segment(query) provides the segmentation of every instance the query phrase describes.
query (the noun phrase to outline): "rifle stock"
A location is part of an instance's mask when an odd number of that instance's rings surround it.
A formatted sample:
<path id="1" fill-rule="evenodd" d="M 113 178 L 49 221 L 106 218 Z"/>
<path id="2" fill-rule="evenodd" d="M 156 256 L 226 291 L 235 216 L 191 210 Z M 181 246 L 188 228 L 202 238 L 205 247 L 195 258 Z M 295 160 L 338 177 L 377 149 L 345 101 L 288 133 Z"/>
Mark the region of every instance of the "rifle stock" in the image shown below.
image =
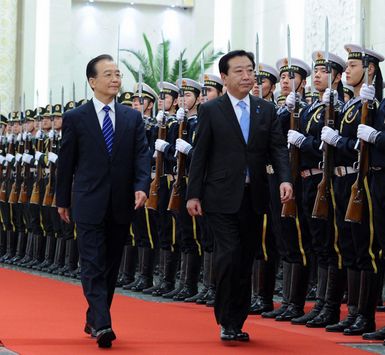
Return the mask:
<path id="1" fill-rule="evenodd" d="M 1 187 L 0 196 L 0 201 L 3 202 L 8 202 L 7 190 L 11 183 L 12 177 L 12 166 L 10 162 L 8 162 L 6 169 L 6 174 L 5 178 L 2 183 Z M 13 141 L 10 141 L 8 145 L 8 153 L 12 155 L 16 154 L 15 153 L 15 147 Z"/>
<path id="2" fill-rule="evenodd" d="M 30 204 L 40 204 L 40 195 L 41 193 L 40 188 L 40 184 L 42 180 L 43 176 L 43 171 L 42 162 L 38 161 L 36 178 L 33 185 L 32 193 L 30 199 Z M 42 139 L 39 139 L 37 145 L 37 151 L 42 152 L 43 150 L 43 145 L 44 143 Z"/>
<path id="3" fill-rule="evenodd" d="M 356 180 L 351 188 L 351 193 L 348 205 L 345 216 L 345 221 L 357 223 L 362 223 L 362 217 L 364 198 L 364 181 L 368 173 L 369 169 L 369 155 L 367 143 L 362 140 L 360 142 L 360 149 L 358 157 L 358 172 Z M 361 123 L 364 124 L 371 125 L 371 117 L 369 111 L 368 102 L 365 102 L 362 107 L 361 119 Z"/>

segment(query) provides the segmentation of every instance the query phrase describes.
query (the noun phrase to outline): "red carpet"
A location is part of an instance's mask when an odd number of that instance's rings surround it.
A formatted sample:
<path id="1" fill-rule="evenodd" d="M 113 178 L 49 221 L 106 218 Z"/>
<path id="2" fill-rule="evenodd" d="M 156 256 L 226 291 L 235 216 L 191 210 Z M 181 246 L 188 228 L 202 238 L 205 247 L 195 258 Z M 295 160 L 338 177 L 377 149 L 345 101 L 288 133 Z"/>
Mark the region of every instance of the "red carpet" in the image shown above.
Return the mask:
<path id="1" fill-rule="evenodd" d="M 212 309 L 200 306 L 180 303 L 159 303 L 143 301 L 120 295 L 115 298 L 112 311 L 114 327 L 118 340 L 114 342 L 112 350 L 98 349 L 94 340 L 90 339 L 83 331 L 86 304 L 80 286 L 11 270 L 0 269 L 0 338 L 7 348 L 23 355 L 93 354 L 108 351 L 114 354 L 227 354 L 294 354 L 298 355 L 327 354 L 352 355 L 366 352 L 337 344 L 363 341 L 358 337 L 346 337 L 340 334 L 327 333 L 322 329 L 311 329 L 301 326 L 292 326 L 286 323 L 280 323 L 273 320 L 264 320 L 256 316 L 250 316 L 245 327 L 251 337 L 251 342 L 234 346 L 225 346 L 219 340 L 219 329 L 215 322 Z M 378 326 L 385 325 L 385 313 L 378 316 Z"/>

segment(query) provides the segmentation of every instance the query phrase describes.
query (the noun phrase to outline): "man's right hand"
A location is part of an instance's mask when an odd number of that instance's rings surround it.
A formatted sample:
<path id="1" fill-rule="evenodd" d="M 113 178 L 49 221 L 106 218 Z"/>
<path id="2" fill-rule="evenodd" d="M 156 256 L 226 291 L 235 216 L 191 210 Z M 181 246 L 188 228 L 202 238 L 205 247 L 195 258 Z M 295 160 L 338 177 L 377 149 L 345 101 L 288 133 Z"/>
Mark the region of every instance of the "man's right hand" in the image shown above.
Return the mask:
<path id="1" fill-rule="evenodd" d="M 66 208 L 58 207 L 58 212 L 60 216 L 60 217 L 65 223 L 69 224 L 70 222 L 70 217 L 69 208 Z"/>
<path id="2" fill-rule="evenodd" d="M 197 216 L 202 216 L 203 214 L 202 208 L 199 199 L 195 198 L 194 198 L 187 201 L 187 205 L 186 205 L 188 212 L 192 217 Z"/>

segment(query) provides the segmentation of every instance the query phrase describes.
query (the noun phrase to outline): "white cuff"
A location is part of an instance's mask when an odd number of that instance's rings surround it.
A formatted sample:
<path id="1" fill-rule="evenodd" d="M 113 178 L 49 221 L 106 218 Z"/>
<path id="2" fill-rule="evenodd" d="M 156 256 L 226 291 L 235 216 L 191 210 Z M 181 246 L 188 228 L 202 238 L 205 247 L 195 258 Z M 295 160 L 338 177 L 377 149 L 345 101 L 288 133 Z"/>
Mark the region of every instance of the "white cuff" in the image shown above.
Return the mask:
<path id="1" fill-rule="evenodd" d="M 35 160 L 38 161 L 40 160 L 41 156 L 45 155 L 44 154 L 44 153 L 37 151 L 35 153 Z"/>
<path id="2" fill-rule="evenodd" d="M 58 158 L 58 155 L 52 152 L 49 152 L 48 155 L 48 160 L 53 163 L 57 163 L 56 162 Z"/>
<path id="3" fill-rule="evenodd" d="M 22 161 L 28 164 L 31 164 L 31 160 L 32 161 L 34 157 L 32 155 L 25 153 L 22 156 Z"/>
<path id="4" fill-rule="evenodd" d="M 22 154 L 18 153 L 16 155 L 16 161 L 19 162 L 20 162 L 22 158 Z"/>
<path id="5" fill-rule="evenodd" d="M 15 156 L 9 153 L 7 153 L 6 156 L 6 160 L 11 163 L 12 163 L 15 157 Z"/>

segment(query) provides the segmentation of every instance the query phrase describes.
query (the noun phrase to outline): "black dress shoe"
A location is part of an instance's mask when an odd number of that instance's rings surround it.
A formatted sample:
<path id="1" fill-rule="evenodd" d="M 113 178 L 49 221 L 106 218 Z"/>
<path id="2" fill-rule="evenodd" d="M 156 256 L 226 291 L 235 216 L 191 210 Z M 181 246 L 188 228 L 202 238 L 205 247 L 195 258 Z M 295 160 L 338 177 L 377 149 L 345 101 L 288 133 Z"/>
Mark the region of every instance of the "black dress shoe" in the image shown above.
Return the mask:
<path id="1" fill-rule="evenodd" d="M 241 331 L 243 330 L 236 330 L 236 339 L 237 341 L 248 342 L 249 340 L 249 334 L 246 332 Z"/>
<path id="2" fill-rule="evenodd" d="M 340 316 L 340 311 L 338 310 L 322 310 L 320 314 L 313 319 L 307 322 L 306 326 L 310 328 L 324 328 L 327 326 L 335 324 L 339 322 Z"/>
<path id="3" fill-rule="evenodd" d="M 277 321 L 291 321 L 292 319 L 302 317 L 304 314 L 303 308 L 292 305 L 290 305 L 285 312 L 284 312 L 280 315 L 279 315 L 274 319 Z"/>
<path id="4" fill-rule="evenodd" d="M 269 312 L 264 312 L 261 314 L 263 318 L 275 318 L 280 315 L 284 313 L 287 310 L 288 306 L 287 304 L 281 304 L 281 306 L 277 309 L 273 310 Z"/>
<path id="5" fill-rule="evenodd" d="M 374 319 L 369 319 L 365 317 L 362 315 L 358 315 L 355 322 L 348 328 L 344 329 L 343 334 L 346 335 L 361 335 L 365 333 L 367 333 L 374 332 L 376 327 Z"/>
<path id="6" fill-rule="evenodd" d="M 382 328 L 374 332 L 368 333 L 364 333 L 362 336 L 363 339 L 366 340 L 385 340 L 385 327 Z"/>
<path id="7" fill-rule="evenodd" d="M 348 316 L 347 317 L 336 324 L 329 325 L 325 327 L 325 330 L 328 332 L 342 332 L 346 329 L 350 327 L 355 321 L 356 319 L 356 315 L 354 314 L 348 314 Z"/>
<path id="8" fill-rule="evenodd" d="M 111 328 L 108 328 L 104 329 L 97 331 L 96 336 L 97 342 L 99 347 L 102 348 L 110 348 L 112 345 L 112 341 L 116 339 L 116 338 L 115 334 Z"/>
<path id="9" fill-rule="evenodd" d="M 84 332 L 87 334 L 89 334 L 92 338 L 96 338 L 97 337 L 97 333 L 95 329 L 88 323 L 86 323 L 84 328 Z"/>
<path id="10" fill-rule="evenodd" d="M 223 341 L 235 341 L 237 337 L 237 333 L 233 328 L 229 327 L 223 327 L 222 325 L 220 335 L 220 339 Z"/>

